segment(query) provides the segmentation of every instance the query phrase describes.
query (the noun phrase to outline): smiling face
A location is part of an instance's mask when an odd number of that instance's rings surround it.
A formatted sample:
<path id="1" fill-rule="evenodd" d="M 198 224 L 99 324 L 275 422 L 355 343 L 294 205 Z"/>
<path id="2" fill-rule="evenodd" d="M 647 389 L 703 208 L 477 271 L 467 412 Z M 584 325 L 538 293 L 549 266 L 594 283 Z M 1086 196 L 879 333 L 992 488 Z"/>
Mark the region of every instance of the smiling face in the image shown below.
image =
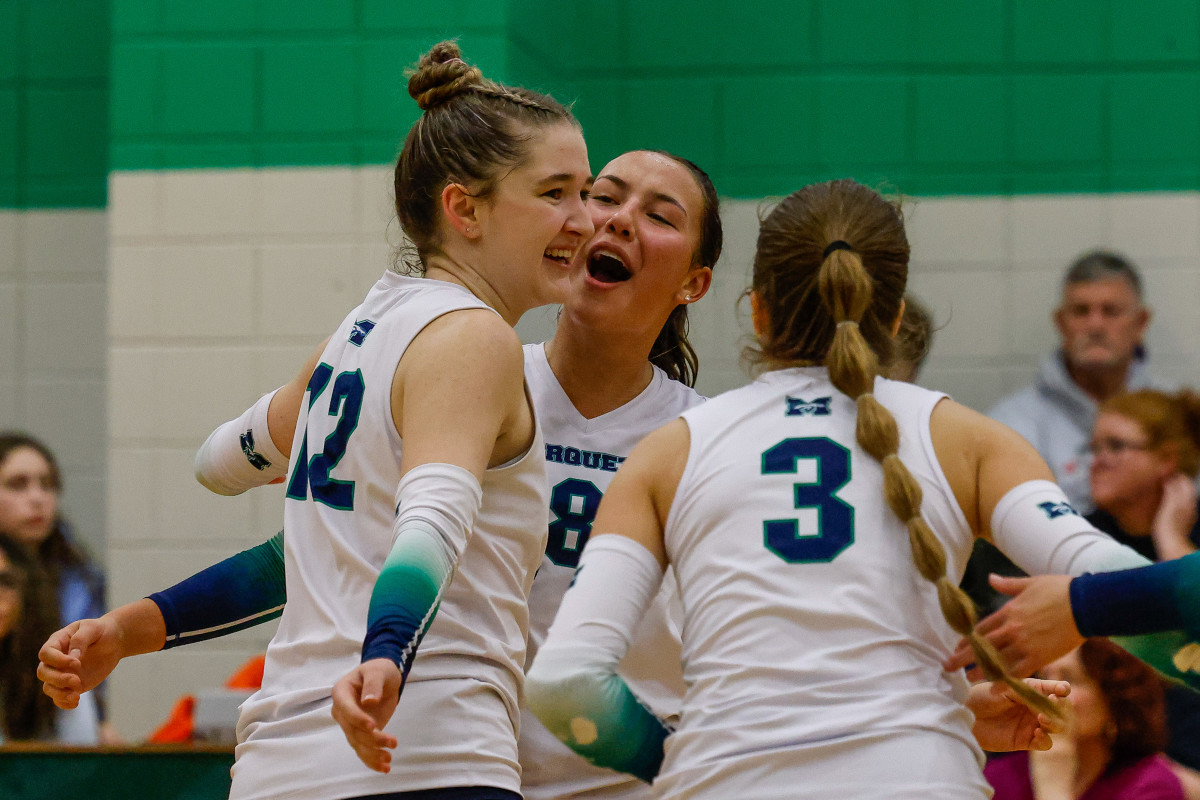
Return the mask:
<path id="1" fill-rule="evenodd" d="M 675 306 L 698 299 L 706 292 L 711 280 L 711 267 L 694 264 L 700 240 L 704 213 L 704 198 L 695 178 L 684 165 L 659 153 L 636 151 L 621 155 L 605 166 L 596 178 L 587 205 L 596 233 L 582 251 L 582 267 L 574 276 L 565 311 L 586 318 L 591 324 L 625 332 L 657 335 Z"/>
<path id="2" fill-rule="evenodd" d="M 12 449 L 0 464 L 0 530 L 25 544 L 36 545 L 46 539 L 53 529 L 58 509 L 58 486 L 53 469 L 44 456 L 32 447 L 23 446 Z"/>
<path id="3" fill-rule="evenodd" d="M 576 253 L 594 231 L 584 200 L 591 179 L 585 142 L 578 128 L 567 122 L 540 129 L 529 145 L 528 158 L 497 181 L 491 193 L 479 204 L 476 214 L 477 224 L 468 234 L 476 239 L 476 255 L 481 271 L 518 315 L 533 307 L 562 300 Z"/>
<path id="4" fill-rule="evenodd" d="M 1098 415 L 1091 438 L 1092 462 L 1090 471 L 1091 493 L 1098 508 L 1113 513 L 1145 503 L 1158 504 L 1161 495 L 1163 481 L 1175 471 L 1175 462 L 1159 449 L 1152 447 L 1146 432 L 1138 421 L 1114 412 L 1104 412 Z"/>

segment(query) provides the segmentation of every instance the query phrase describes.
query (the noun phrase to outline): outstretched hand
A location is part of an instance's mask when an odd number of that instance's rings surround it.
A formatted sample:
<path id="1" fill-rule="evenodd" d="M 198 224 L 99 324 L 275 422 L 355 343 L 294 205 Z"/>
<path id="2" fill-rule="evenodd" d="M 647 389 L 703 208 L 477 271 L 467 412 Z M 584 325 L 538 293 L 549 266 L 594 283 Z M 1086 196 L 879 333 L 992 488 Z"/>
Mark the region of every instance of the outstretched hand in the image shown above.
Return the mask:
<path id="1" fill-rule="evenodd" d="M 76 621 L 54 633 L 40 649 L 37 676 L 43 683 L 43 690 L 59 708 L 72 709 L 78 706 L 81 694 L 96 687 L 111 673 L 121 659 L 123 650 L 123 634 L 118 624 L 107 615 L 100 618 Z"/>
<path id="2" fill-rule="evenodd" d="M 1001 752 L 1019 750 L 1048 750 L 1051 746 L 1051 734 L 1062 732 L 1063 724 L 1030 709 L 1020 701 L 1011 688 L 1001 682 L 986 682 L 972 685 L 966 704 L 976 717 L 973 732 L 982 749 L 993 752 Z M 1033 679 L 1026 679 L 1027 684 L 1053 701 L 1066 712 L 1065 704 L 1059 701 L 1069 694 L 1071 688 L 1068 682 Z"/>
<path id="3" fill-rule="evenodd" d="M 383 730 L 396 708 L 402 686 L 402 675 L 398 666 L 388 658 L 377 658 L 360 664 L 335 684 L 332 695 L 333 701 L 332 714 L 361 761 L 372 770 L 384 773 L 390 772 L 392 755 L 390 750 L 398 745 L 396 738 Z"/>
<path id="4" fill-rule="evenodd" d="M 988 581 L 996 590 L 1013 598 L 1004 606 L 978 623 L 976 631 L 990 641 L 1001 654 L 1011 673 L 1024 678 L 1082 644 L 1083 638 L 1079 633 L 1072 614 L 1069 595 L 1070 577 L 1061 575 L 1026 578 L 1011 578 L 992 574 Z M 943 664 L 948 671 L 971 666 L 976 659 L 965 639 L 960 641 L 951 657 Z M 976 668 L 967 673 L 973 679 L 983 678 Z"/>

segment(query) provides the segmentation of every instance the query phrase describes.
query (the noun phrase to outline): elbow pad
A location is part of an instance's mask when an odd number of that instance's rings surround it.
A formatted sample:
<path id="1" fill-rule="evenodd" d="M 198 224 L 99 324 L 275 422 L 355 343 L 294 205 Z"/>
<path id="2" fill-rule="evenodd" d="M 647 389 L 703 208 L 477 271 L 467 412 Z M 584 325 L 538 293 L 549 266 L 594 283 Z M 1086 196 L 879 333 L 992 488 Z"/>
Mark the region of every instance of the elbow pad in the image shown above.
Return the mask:
<path id="1" fill-rule="evenodd" d="M 238 495 L 249 489 L 268 484 L 274 480 L 285 477 L 288 469 L 288 458 L 277 449 L 268 431 L 268 408 L 277 390 L 263 396 L 239 417 L 225 423 L 212 432 L 197 452 L 194 465 L 196 479 L 204 486 L 215 493 L 228 496 Z"/>
<path id="2" fill-rule="evenodd" d="M 1062 490 L 1051 481 L 1036 480 L 1023 483 L 1010 490 L 996 506 L 991 520 L 992 542 L 1028 574 L 1064 574 L 1076 576 L 1086 572 L 1099 572 L 1142 566 L 1149 563 L 1140 555 L 1098 530 L 1071 506 Z"/>

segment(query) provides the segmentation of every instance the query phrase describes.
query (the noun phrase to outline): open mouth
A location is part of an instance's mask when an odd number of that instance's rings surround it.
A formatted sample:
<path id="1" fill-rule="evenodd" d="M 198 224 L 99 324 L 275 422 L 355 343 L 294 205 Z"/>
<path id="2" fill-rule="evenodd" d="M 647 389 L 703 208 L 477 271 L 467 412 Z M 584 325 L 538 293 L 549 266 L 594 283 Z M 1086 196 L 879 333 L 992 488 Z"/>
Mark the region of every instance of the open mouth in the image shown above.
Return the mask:
<path id="1" fill-rule="evenodd" d="M 575 252 L 573 249 L 557 248 L 547 249 L 544 253 L 544 258 L 557 262 L 565 266 L 571 264 Z"/>
<path id="2" fill-rule="evenodd" d="M 619 257 L 609 252 L 600 250 L 591 254 L 587 262 L 587 269 L 589 276 L 601 283 L 617 283 L 625 281 L 632 277 L 632 274 Z"/>

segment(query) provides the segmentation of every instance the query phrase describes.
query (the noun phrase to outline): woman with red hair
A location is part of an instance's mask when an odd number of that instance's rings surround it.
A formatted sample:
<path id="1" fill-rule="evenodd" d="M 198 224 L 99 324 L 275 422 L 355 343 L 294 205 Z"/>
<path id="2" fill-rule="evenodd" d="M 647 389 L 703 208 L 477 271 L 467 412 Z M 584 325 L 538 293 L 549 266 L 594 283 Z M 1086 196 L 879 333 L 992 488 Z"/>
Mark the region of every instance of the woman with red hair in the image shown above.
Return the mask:
<path id="1" fill-rule="evenodd" d="M 1105 639 L 1087 639 L 1081 647 L 1049 665 L 1044 671 L 1047 678 L 1070 681 L 1072 689 L 1069 699 L 1074 715 L 1065 734 L 1056 736 L 1053 749 L 1043 752 L 1023 752 L 994 759 L 985 769 L 985 776 L 995 789 L 994 800 L 1180 800 L 1185 796 L 1180 782 L 1161 753 L 1168 740 L 1162 682 L 1151 668 Z"/>

